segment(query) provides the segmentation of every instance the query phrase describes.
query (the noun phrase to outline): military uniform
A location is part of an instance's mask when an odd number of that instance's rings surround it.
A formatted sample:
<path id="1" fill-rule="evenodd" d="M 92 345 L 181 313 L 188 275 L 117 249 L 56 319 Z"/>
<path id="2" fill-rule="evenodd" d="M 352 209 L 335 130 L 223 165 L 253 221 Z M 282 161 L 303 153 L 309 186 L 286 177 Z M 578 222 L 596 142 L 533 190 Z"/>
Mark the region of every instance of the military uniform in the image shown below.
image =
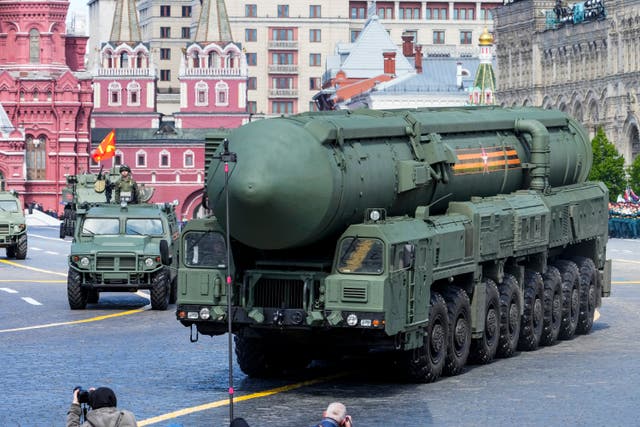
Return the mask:
<path id="1" fill-rule="evenodd" d="M 115 184 L 115 203 L 121 203 L 121 197 L 129 197 L 129 203 L 138 203 L 138 187 L 136 182 L 131 176 L 131 170 L 125 166 L 120 169 L 121 174 L 125 170 L 130 173 L 125 177 L 121 177 L 119 181 Z"/>

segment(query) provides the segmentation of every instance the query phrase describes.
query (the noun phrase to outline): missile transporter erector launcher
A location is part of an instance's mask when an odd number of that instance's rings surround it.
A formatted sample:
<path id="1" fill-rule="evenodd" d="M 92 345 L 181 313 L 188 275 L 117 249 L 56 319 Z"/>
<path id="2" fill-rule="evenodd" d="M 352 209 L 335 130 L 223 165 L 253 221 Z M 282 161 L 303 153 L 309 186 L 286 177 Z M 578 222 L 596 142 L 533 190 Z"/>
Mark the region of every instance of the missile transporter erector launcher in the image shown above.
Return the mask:
<path id="1" fill-rule="evenodd" d="M 487 363 L 497 356 L 503 357 L 589 332 L 601 297 L 610 294 L 610 262 L 606 260 L 608 192 L 602 183 L 585 182 L 592 163 L 591 144 L 582 126 L 561 112 L 531 108 L 504 109 L 485 107 L 380 111 L 366 110 L 304 114 L 250 123 L 228 133 L 229 148 L 237 154 L 237 163 L 225 164 L 218 154 L 208 170 L 206 185 L 209 206 L 219 215 L 190 221 L 182 232 L 178 270 L 177 320 L 207 336 L 226 333 L 230 317 L 239 365 L 250 376 L 272 375 L 291 367 L 305 367 L 311 359 L 322 357 L 329 345 L 334 355 L 380 349 L 396 352 L 398 364 L 411 380 L 426 382 L 461 372 L 466 362 Z M 229 210 L 230 266 L 225 241 L 225 211 Z M 231 314 L 227 307 L 227 293 L 231 291 Z M 223 188 L 228 177 L 228 206 Z"/>

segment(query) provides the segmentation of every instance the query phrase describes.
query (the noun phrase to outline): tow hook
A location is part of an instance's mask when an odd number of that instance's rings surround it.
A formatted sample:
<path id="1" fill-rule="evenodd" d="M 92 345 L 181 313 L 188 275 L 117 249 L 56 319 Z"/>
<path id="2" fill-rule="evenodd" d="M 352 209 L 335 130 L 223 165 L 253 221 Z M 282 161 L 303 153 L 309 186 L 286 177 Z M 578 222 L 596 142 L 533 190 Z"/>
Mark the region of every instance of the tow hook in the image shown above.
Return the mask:
<path id="1" fill-rule="evenodd" d="M 278 325 L 280 326 L 283 324 L 284 320 L 284 312 L 283 312 L 280 310 L 276 310 L 273 316 L 273 322 Z"/>

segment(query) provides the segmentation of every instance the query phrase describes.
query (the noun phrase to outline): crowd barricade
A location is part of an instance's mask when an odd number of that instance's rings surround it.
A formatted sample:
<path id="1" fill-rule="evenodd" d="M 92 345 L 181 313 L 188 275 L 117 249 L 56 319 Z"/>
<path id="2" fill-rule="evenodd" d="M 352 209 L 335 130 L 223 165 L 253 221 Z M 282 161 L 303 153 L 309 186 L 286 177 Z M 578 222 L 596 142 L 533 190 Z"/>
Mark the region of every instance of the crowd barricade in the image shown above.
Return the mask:
<path id="1" fill-rule="evenodd" d="M 609 236 L 613 238 L 640 238 L 640 204 L 628 202 L 622 202 L 618 203 L 609 203 L 609 219 L 608 224 Z"/>

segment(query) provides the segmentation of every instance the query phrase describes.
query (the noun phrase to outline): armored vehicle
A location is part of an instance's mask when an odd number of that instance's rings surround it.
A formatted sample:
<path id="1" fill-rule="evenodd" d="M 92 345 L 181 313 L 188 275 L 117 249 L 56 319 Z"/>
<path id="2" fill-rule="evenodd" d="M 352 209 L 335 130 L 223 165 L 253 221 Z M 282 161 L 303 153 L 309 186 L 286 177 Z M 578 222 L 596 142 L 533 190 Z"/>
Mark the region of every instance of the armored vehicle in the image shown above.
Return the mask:
<path id="1" fill-rule="evenodd" d="M 243 372 L 253 376 L 275 375 L 290 367 L 304 367 L 314 358 L 331 356 L 372 351 L 391 351 L 393 364 L 412 381 L 427 382 L 462 372 L 466 363 L 483 363 L 589 332 L 602 297 L 610 294 L 610 261 L 606 260 L 608 192 L 603 183 L 586 181 L 592 162 L 591 144 L 583 127 L 562 112 L 532 108 L 473 107 L 382 111 L 365 110 L 310 113 L 252 122 L 228 133 L 229 153 L 218 147 L 208 170 L 205 193 L 216 216 L 190 221 L 181 234 L 176 318 L 194 334 L 218 335 L 233 330 L 237 360 Z M 225 241 L 228 226 L 230 246 Z"/>
<path id="2" fill-rule="evenodd" d="M 107 172 L 103 172 L 102 167 L 99 173 L 84 173 L 76 175 L 66 175 L 66 185 L 62 190 L 62 201 L 64 208 L 62 219 L 60 226 L 60 237 L 72 236 L 75 228 L 76 215 L 77 207 L 86 203 L 90 204 L 107 203 L 113 202 L 112 190 L 115 185 L 120 179 L 119 167 L 115 166 Z M 139 184 L 140 202 L 146 202 L 152 198 L 154 188 L 145 188 L 143 184 Z"/>
<path id="3" fill-rule="evenodd" d="M 21 201 L 15 191 L 0 191 L 0 247 L 6 248 L 6 254 L 7 258 L 25 259 L 27 255 L 28 245 L 26 219 Z"/>
<path id="4" fill-rule="evenodd" d="M 178 247 L 174 243 L 179 235 L 179 231 L 174 204 L 86 204 L 80 205 L 77 210 L 77 220 L 70 251 L 67 290 L 70 309 L 84 309 L 88 303 L 97 303 L 101 292 L 135 292 L 141 289 L 150 289 L 151 308 L 157 310 L 166 310 L 169 304 L 176 301 L 176 271 L 171 262 Z M 172 256 L 163 262 L 160 257 L 160 246 L 162 240 L 166 243 L 166 252 Z"/>

